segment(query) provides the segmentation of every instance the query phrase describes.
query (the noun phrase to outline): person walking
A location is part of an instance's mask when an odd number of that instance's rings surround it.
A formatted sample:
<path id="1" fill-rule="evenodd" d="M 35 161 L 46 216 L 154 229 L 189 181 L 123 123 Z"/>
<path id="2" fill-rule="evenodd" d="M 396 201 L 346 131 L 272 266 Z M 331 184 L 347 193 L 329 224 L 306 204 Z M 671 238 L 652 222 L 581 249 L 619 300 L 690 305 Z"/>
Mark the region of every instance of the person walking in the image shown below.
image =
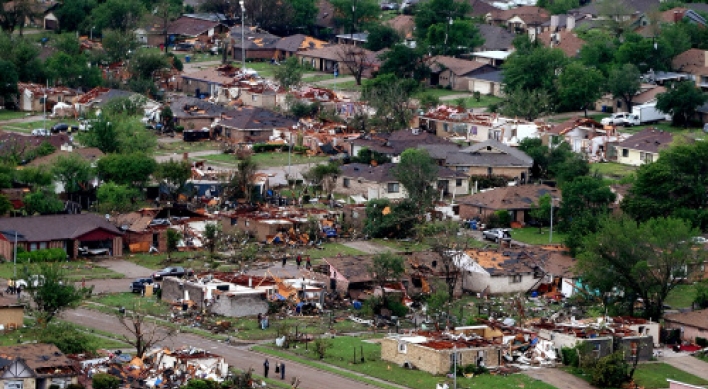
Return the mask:
<path id="1" fill-rule="evenodd" d="M 287 262 L 287 257 L 285 254 L 282 258 L 282 267 L 284 268 Z"/>
<path id="2" fill-rule="evenodd" d="M 296 256 L 296 261 L 297 269 L 300 269 L 301 264 L 302 260 L 301 254 L 300 256 L 299 253 L 297 257 Z"/>
<path id="3" fill-rule="evenodd" d="M 269 367 L 269 363 L 268 359 L 266 359 L 263 365 L 264 367 L 264 377 L 267 378 L 268 378 Z"/>
<path id="4" fill-rule="evenodd" d="M 276 378 L 277 376 L 280 371 L 280 364 L 277 360 L 275 366 L 275 370 Z"/>
<path id="5" fill-rule="evenodd" d="M 284 380 L 285 374 L 285 365 L 286 364 L 282 363 L 280 365 L 280 370 L 281 380 Z"/>
<path id="6" fill-rule="evenodd" d="M 306 268 L 307 270 L 311 270 L 311 259 L 309 255 L 306 258 Z"/>

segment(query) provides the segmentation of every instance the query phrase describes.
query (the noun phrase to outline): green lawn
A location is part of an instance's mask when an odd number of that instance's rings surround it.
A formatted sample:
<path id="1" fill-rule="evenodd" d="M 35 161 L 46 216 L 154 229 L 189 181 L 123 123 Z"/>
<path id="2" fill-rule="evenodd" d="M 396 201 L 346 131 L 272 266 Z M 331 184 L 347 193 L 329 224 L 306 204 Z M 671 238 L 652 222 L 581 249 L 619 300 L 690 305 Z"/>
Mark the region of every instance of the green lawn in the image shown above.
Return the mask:
<path id="1" fill-rule="evenodd" d="M 220 150 L 220 143 L 212 141 L 186 142 L 179 140 L 181 141 L 166 143 L 158 142 L 155 154 L 167 154 L 178 153 L 177 157 L 181 159 L 181 153 L 210 150 Z"/>
<path id="2" fill-rule="evenodd" d="M 525 243 L 535 245 L 542 245 L 551 243 L 554 244 L 562 244 L 565 239 L 565 234 L 559 233 L 554 227 L 552 242 L 549 242 L 549 229 L 545 227 L 542 230 L 543 234 L 539 234 L 539 229 L 534 227 L 527 227 L 529 228 L 513 229 L 512 234 L 511 232 L 512 239 Z"/>
<path id="3" fill-rule="evenodd" d="M 107 336 L 98 331 L 56 319 L 51 323 L 64 323 L 85 333 L 90 342 L 90 348 L 103 349 L 124 349 L 130 346 L 124 342 L 115 339 L 115 335 L 111 336 Z M 18 343 L 36 341 L 39 337 L 43 329 L 35 324 L 34 320 L 29 319 L 25 319 L 25 327 L 19 329 L 14 331 L 6 331 L 3 336 L 0 336 L 0 346 L 4 346 L 17 345 Z"/>
<path id="4" fill-rule="evenodd" d="M 494 96 L 482 95 L 479 102 L 474 98 L 465 98 L 465 108 L 485 108 L 492 104 L 498 103 L 503 100 L 498 97 Z"/>
<path id="5" fill-rule="evenodd" d="M 328 157 L 318 157 L 320 156 L 311 157 L 300 154 L 290 154 L 290 157 L 287 152 L 281 152 L 279 153 L 261 153 L 253 154 L 252 159 L 257 163 L 259 167 L 287 167 L 289 162 L 292 165 L 311 163 L 316 164 L 326 161 Z M 215 154 L 195 158 L 198 159 L 204 159 L 210 161 L 231 164 L 236 164 L 237 160 L 234 154 Z"/>
<path id="6" fill-rule="evenodd" d="M 659 389 L 668 387 L 666 379 L 671 379 L 693 385 L 708 385 L 708 381 L 664 363 L 647 363 L 638 365 L 634 375 L 635 383 L 640 387 L 647 389 Z M 581 370 L 576 368 L 563 368 L 568 372 L 584 380 L 590 382 L 590 375 L 585 373 Z"/>
<path id="7" fill-rule="evenodd" d="M 133 307 L 137 307 L 142 311 L 151 316 L 163 317 L 170 314 L 170 307 L 166 302 L 159 300 L 155 297 L 142 297 L 140 293 L 123 292 L 125 293 L 115 293 L 94 297 L 91 299 L 97 303 L 116 308 L 123 307 L 129 310 L 133 309 Z"/>
<path id="8" fill-rule="evenodd" d="M 330 257 L 334 257 L 338 254 L 342 254 L 343 256 L 352 255 L 366 255 L 366 253 L 339 243 L 325 243 L 319 248 L 310 248 L 306 249 L 305 253 L 313 259 L 318 259 Z"/>
<path id="9" fill-rule="evenodd" d="M 605 177 L 610 179 L 617 180 L 621 179 L 635 173 L 638 168 L 636 166 L 632 166 L 616 163 L 608 162 L 606 163 L 595 163 L 590 165 L 591 171 L 596 171 L 601 174 Z"/>
<path id="10" fill-rule="evenodd" d="M 316 83 L 321 81 L 325 81 L 334 79 L 333 75 L 332 74 L 322 73 L 310 73 L 312 74 L 308 74 L 304 75 L 302 81 L 305 83 Z"/>
<path id="11" fill-rule="evenodd" d="M 361 85 L 357 85 L 355 79 L 350 81 L 339 81 L 335 83 L 329 83 L 321 86 L 326 88 L 338 91 L 342 91 L 357 92 L 361 90 Z M 349 77 L 346 74 L 345 77 Z"/>
<path id="12" fill-rule="evenodd" d="M 197 269 L 203 267 L 205 262 L 208 262 L 207 253 L 205 252 L 175 252 L 171 254 L 172 261 L 168 264 L 172 266 L 181 266 L 187 268 Z M 124 255 L 124 259 L 153 270 L 157 270 L 167 266 L 167 253 L 151 254 L 141 253 L 139 254 L 130 254 Z"/>
<path id="13" fill-rule="evenodd" d="M 469 95 L 467 96 L 472 97 L 471 93 L 464 91 L 460 91 L 442 88 L 425 88 L 415 93 L 412 97 L 419 99 L 426 95 L 433 96 L 438 98 L 446 96 L 457 95 Z"/>
<path id="14" fill-rule="evenodd" d="M 6 124 L 2 125 L 2 128 L 7 130 L 19 132 L 30 133 L 33 129 L 44 128 L 50 129 L 54 125 L 60 123 L 65 123 L 69 125 L 79 125 L 78 121 L 71 118 L 61 119 L 47 118 L 47 121 L 39 120 L 30 122 L 22 123 L 16 123 Z"/>
<path id="15" fill-rule="evenodd" d="M 687 285 L 679 285 L 669 293 L 664 303 L 674 309 L 684 308 L 691 307 L 692 304 L 696 296 L 696 286 L 692 284 Z"/>
<path id="16" fill-rule="evenodd" d="M 312 350 L 306 350 L 301 346 L 296 349 L 284 350 L 266 346 L 255 346 L 255 350 L 286 359 L 292 360 L 371 384 L 377 387 L 388 388 L 392 386 L 352 374 L 342 374 L 340 370 L 333 368 L 335 366 L 345 370 L 359 373 L 411 388 L 434 388 L 436 384 L 447 382 L 452 386 L 452 380 L 445 377 L 432 375 L 423 371 L 406 369 L 380 359 L 380 344 L 365 342 L 363 337 L 354 337 L 340 336 L 332 339 L 332 346 L 326 353 L 324 361 L 320 362 L 317 355 Z M 473 387 L 479 388 L 514 389 L 520 388 L 531 389 L 550 389 L 554 387 L 522 375 L 514 375 L 507 377 L 484 375 L 472 379 L 458 378 L 458 387 L 462 388 Z M 365 362 L 360 361 L 362 349 Z M 357 360 L 353 361 L 355 349 L 357 353 Z"/>
<path id="17" fill-rule="evenodd" d="M 62 267 L 67 277 L 71 281 L 80 281 L 83 279 L 120 279 L 125 277 L 121 274 L 113 271 L 90 262 L 78 261 L 71 261 L 73 262 L 62 263 Z M 12 262 L 8 262 L 0 264 L 0 278 L 8 279 L 13 277 L 14 273 L 14 266 Z M 25 264 L 17 263 L 17 273 L 18 279 L 22 277 L 24 272 Z"/>
<path id="18" fill-rule="evenodd" d="M 0 121 L 15 119 L 23 118 L 29 116 L 31 116 L 31 113 L 19 111 L 15 111 L 4 109 L 0 109 Z"/>

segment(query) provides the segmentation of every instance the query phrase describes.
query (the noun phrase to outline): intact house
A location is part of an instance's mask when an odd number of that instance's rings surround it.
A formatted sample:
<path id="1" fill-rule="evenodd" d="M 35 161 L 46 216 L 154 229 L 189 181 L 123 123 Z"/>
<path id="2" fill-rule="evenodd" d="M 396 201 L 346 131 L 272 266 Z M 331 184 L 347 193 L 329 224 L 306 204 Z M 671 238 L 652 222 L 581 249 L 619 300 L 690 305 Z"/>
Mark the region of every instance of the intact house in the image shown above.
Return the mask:
<path id="1" fill-rule="evenodd" d="M 274 133 L 275 130 L 286 131 L 290 131 L 293 127 L 297 125 L 297 121 L 279 113 L 264 108 L 248 106 L 236 107 L 225 112 L 218 124 L 214 126 L 215 132 L 220 134 L 232 143 L 258 143 L 267 142 Z"/>
<path id="2" fill-rule="evenodd" d="M 221 35 L 229 31 L 229 28 L 219 20 L 219 18 L 212 14 L 185 14 L 168 24 L 167 29 L 167 33 L 172 41 L 176 41 L 189 40 L 193 42 L 202 44 L 213 43 Z"/>
<path id="3" fill-rule="evenodd" d="M 523 224 L 533 219 L 528 214 L 531 209 L 535 208 L 538 203 L 539 198 L 547 194 L 553 199 L 557 199 L 561 198 L 561 193 L 560 189 L 544 185 L 522 185 L 520 186 L 511 186 L 493 189 L 478 193 L 462 198 L 458 199 L 460 206 L 460 217 L 463 219 L 470 219 L 479 218 L 485 220 L 497 211 L 507 211 L 511 216 L 511 221 Z"/>
<path id="4" fill-rule="evenodd" d="M 467 291 L 487 295 L 497 295 L 511 293 L 525 293 L 536 290 L 540 295 L 553 294 L 571 297 L 576 286 L 575 276 L 572 269 L 575 264 L 575 260 L 557 247 L 548 248 L 524 247 L 522 248 L 486 249 L 470 249 L 465 252 L 466 256 L 460 262 L 462 288 Z"/>
<path id="5" fill-rule="evenodd" d="M 234 60 L 241 61 L 244 54 L 246 60 L 269 61 L 277 58 L 276 54 L 278 50 L 276 45 L 280 42 L 281 38 L 275 35 L 268 33 L 260 32 L 254 28 L 247 28 L 242 32 L 241 26 L 235 26 L 230 33 L 230 38 L 232 43 Z"/>
<path id="6" fill-rule="evenodd" d="M 536 38 L 538 42 L 547 47 L 560 49 L 562 51 L 570 58 L 576 58 L 579 54 L 581 48 L 585 45 L 585 41 L 577 36 L 575 32 L 570 29 L 566 30 L 558 31 L 551 30 L 539 33 Z M 574 20 L 571 17 L 570 20 Z"/>
<path id="7" fill-rule="evenodd" d="M 449 87 L 454 90 L 467 91 L 470 83 L 467 77 L 491 72 L 498 70 L 489 64 L 480 62 L 444 56 L 436 56 L 427 60 L 431 70 L 431 74 L 428 80 L 428 86 L 436 86 Z"/>
<path id="8" fill-rule="evenodd" d="M 469 82 L 468 89 L 471 92 L 478 92 L 483 95 L 488 95 L 502 97 L 504 96 L 503 91 L 504 80 L 503 71 L 499 70 L 491 72 L 467 76 Z"/>
<path id="9" fill-rule="evenodd" d="M 334 190 L 335 193 L 352 196 L 362 196 L 368 199 L 385 198 L 393 200 L 407 198 L 406 190 L 395 177 L 393 171 L 397 165 L 393 163 L 387 163 L 377 166 L 358 163 L 353 163 L 341 166 L 341 173 L 337 177 L 337 184 Z M 437 181 L 432 183 L 440 194 L 446 196 L 461 196 L 469 193 L 469 183 L 466 175 L 438 165 Z"/>
<path id="10" fill-rule="evenodd" d="M 663 86 L 652 83 L 642 83 L 638 92 L 632 97 L 631 101 L 632 107 L 639 105 L 650 104 L 656 102 L 657 96 L 658 94 L 666 92 L 668 90 Z M 606 112 L 619 112 L 628 111 L 625 103 L 623 99 L 617 98 L 610 94 L 604 94 L 599 100 L 595 102 L 595 110 Z M 652 77 L 656 77 L 659 73 L 655 73 Z M 676 75 L 676 77 L 683 77 L 680 75 Z"/>
<path id="11" fill-rule="evenodd" d="M 61 214 L 54 215 L 12 218 L 0 218 L 0 233 L 14 245 L 15 233 L 17 233 L 17 245 L 28 251 L 51 248 L 60 248 L 65 250 L 69 258 L 78 258 L 80 253 L 85 255 L 98 254 L 110 256 L 122 256 L 122 233 L 103 217 L 93 214 Z"/>
<path id="12" fill-rule="evenodd" d="M 457 150 L 454 146 L 446 147 L 439 145 L 424 145 L 420 147 L 427 150 L 432 157 L 448 168 L 466 176 L 503 176 L 523 185 L 529 179 L 530 170 L 533 165 L 533 159 L 522 151 L 504 144 L 495 140 L 488 140 Z"/>
<path id="13" fill-rule="evenodd" d="M 510 32 L 504 27 L 485 24 L 479 24 L 477 27 L 481 35 L 484 39 L 484 43 L 480 46 L 475 48 L 475 51 L 513 51 L 513 41 L 516 35 Z"/>
<path id="14" fill-rule="evenodd" d="M 17 86 L 19 94 L 17 104 L 20 111 L 31 112 L 41 112 L 45 110 L 50 114 L 54 105 L 60 102 L 70 104 L 72 103 L 72 99 L 78 95 L 77 91 L 69 88 L 60 86 L 49 88 L 43 85 L 30 83 L 25 83 L 19 82 Z M 46 104 L 45 102 L 46 95 Z"/>
<path id="15" fill-rule="evenodd" d="M 674 134 L 669 132 L 652 128 L 647 128 L 634 134 L 625 140 L 616 145 L 617 162 L 624 164 L 636 166 L 656 161 L 659 157 L 659 152 L 663 149 L 667 148 L 674 140 Z"/>
<path id="16" fill-rule="evenodd" d="M 681 331 L 681 339 L 695 342 L 697 337 L 708 338 L 708 308 L 695 311 L 664 315 L 665 328 Z"/>
<path id="17" fill-rule="evenodd" d="M 50 344 L 36 343 L 0 347 L 0 385 L 6 389 L 47 389 L 54 384 L 61 389 L 65 389 L 71 384 L 78 384 L 79 370 L 74 366 L 73 362 L 54 345 Z"/>
<path id="18" fill-rule="evenodd" d="M 493 10 L 487 17 L 487 23 L 490 24 L 506 27 L 510 32 L 518 34 L 527 34 L 533 39 L 541 30 L 543 24 L 551 20 L 549 12 L 542 8 L 534 6 L 520 6 L 522 7 L 513 8 L 506 10 Z"/>
<path id="19" fill-rule="evenodd" d="M 708 90 L 708 51 L 697 49 L 690 49 L 676 56 L 672 61 L 672 67 L 674 71 L 690 74 L 697 87 L 704 91 Z"/>

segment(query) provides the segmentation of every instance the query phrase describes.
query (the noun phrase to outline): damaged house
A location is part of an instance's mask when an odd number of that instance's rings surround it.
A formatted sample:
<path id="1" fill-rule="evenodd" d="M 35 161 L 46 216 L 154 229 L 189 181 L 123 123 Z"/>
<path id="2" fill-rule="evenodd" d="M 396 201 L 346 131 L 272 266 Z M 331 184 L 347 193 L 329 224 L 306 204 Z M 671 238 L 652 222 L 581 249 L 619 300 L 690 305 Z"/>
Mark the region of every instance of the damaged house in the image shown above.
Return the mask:
<path id="1" fill-rule="evenodd" d="M 626 139 L 627 135 L 620 134 L 614 126 L 609 126 L 606 128 L 601 123 L 589 118 L 572 118 L 564 122 L 550 127 L 545 134 L 549 137 L 548 141 L 552 144 L 556 144 L 560 141 L 564 141 L 570 145 L 573 152 L 585 155 L 592 161 L 598 161 L 615 160 L 617 157 L 614 145 Z"/>
<path id="2" fill-rule="evenodd" d="M 215 131 L 219 133 L 231 143 L 257 143 L 268 142 L 275 130 L 289 130 L 297 125 L 297 121 L 291 118 L 281 114 L 264 108 L 248 106 L 243 106 L 238 108 L 232 109 L 224 113 L 223 117 L 215 127 Z"/>
<path id="3" fill-rule="evenodd" d="M 500 210 L 506 211 L 510 213 L 512 222 L 517 222 L 523 224 L 533 219 L 528 214 L 538 203 L 540 197 L 548 194 L 554 199 L 561 199 L 561 193 L 560 189 L 544 185 L 523 185 L 519 186 L 510 186 L 491 189 L 465 197 L 457 199 L 460 205 L 460 217 L 463 219 L 472 219 L 479 218 L 484 221 L 491 215 Z"/>
<path id="4" fill-rule="evenodd" d="M 495 295 L 509 293 L 526 293 L 533 291 L 553 297 L 571 297 L 575 292 L 576 284 L 575 275 L 572 270 L 575 260 L 559 249 L 544 249 L 532 247 L 525 247 L 517 249 L 508 248 L 500 249 L 471 249 L 466 252 L 467 256 L 460 264 L 463 273 L 461 282 L 463 289 L 475 293 L 481 293 L 485 295 Z"/>
<path id="5" fill-rule="evenodd" d="M 0 387 L 7 389 L 47 389 L 54 384 L 61 389 L 66 389 L 69 384 L 78 384 L 78 378 L 79 372 L 71 360 L 53 344 L 34 343 L 0 347 Z"/>

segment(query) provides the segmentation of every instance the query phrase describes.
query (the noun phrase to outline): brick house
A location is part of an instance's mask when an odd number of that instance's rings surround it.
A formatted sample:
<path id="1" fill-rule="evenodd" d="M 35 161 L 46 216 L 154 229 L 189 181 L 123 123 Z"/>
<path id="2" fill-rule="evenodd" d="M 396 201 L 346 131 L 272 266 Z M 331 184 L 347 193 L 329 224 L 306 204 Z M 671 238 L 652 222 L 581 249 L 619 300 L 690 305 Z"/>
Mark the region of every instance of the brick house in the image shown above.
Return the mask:
<path id="1" fill-rule="evenodd" d="M 109 256 L 122 256 L 122 233 L 103 217 L 93 214 L 61 214 L 55 215 L 9 218 L 0 218 L 0 231 L 9 242 L 14 245 L 15 232 L 18 232 L 17 245 L 28 251 L 50 248 L 60 248 L 65 250 L 70 258 L 78 258 L 80 249 L 103 251 Z"/>
<path id="2" fill-rule="evenodd" d="M 692 75 L 697 87 L 705 91 L 708 89 L 708 51 L 697 49 L 690 49 L 676 56 L 672 61 L 672 69 L 678 72 L 687 73 Z"/>
<path id="3" fill-rule="evenodd" d="M 215 68 L 209 68 L 181 75 L 181 89 L 185 94 L 192 95 L 199 97 L 200 95 L 215 96 L 220 89 L 238 84 L 235 78 L 239 69 L 229 65 L 223 65 Z"/>
<path id="4" fill-rule="evenodd" d="M 221 118 L 223 114 L 229 110 L 228 108 L 208 102 L 208 101 L 192 97 L 183 96 L 174 99 L 170 104 L 175 120 L 175 124 L 183 126 L 186 129 L 193 129 L 210 128 L 213 122 Z"/>
<path id="5" fill-rule="evenodd" d="M 690 312 L 673 314 L 668 314 L 664 316 L 665 329 L 678 329 L 682 330 L 682 339 L 694 342 L 696 337 L 708 338 L 708 309 L 699 310 Z"/>
<path id="6" fill-rule="evenodd" d="M 498 70 L 496 68 L 488 64 L 480 62 L 444 56 L 436 56 L 428 60 L 431 71 L 431 75 L 428 79 L 428 86 L 436 86 L 449 87 L 454 90 L 467 91 L 469 86 L 469 81 L 468 77 L 491 72 Z"/>
<path id="7" fill-rule="evenodd" d="M 52 385 L 56 385 L 62 389 L 66 388 L 70 384 L 78 384 L 78 378 L 79 372 L 71 360 L 58 349 L 55 345 L 49 344 L 35 343 L 37 344 L 28 344 L 0 347 L 0 387 L 7 389 L 47 389 Z"/>
<path id="8" fill-rule="evenodd" d="M 249 106 L 242 106 L 228 111 L 218 125 L 217 130 L 221 131 L 222 135 L 231 142 L 236 143 L 256 143 L 267 142 L 274 133 L 274 130 L 290 131 L 297 123 L 297 121 L 281 114 L 264 108 Z"/>
<path id="9" fill-rule="evenodd" d="M 4 305 L 0 305 L 0 326 L 5 330 L 17 329 L 22 327 L 24 322 L 24 305 L 20 304 L 6 304 Z"/>
<path id="10" fill-rule="evenodd" d="M 561 193 L 560 189 L 551 187 L 546 185 L 522 185 L 497 188 L 458 199 L 460 206 L 460 217 L 463 219 L 472 219 L 478 217 L 485 220 L 497 211 L 506 211 L 510 213 L 512 222 L 524 223 L 531 218 L 527 213 L 536 206 L 540 197 L 548 194 L 553 198 L 561 198 Z"/>
<path id="11" fill-rule="evenodd" d="M 439 149 L 438 145 L 428 145 L 424 146 L 434 158 L 441 159 L 444 166 L 468 176 L 489 176 L 494 175 L 507 177 L 523 184 L 529 179 L 530 170 L 533 165 L 533 159 L 522 151 L 495 140 L 488 140 L 483 142 L 474 144 L 468 147 L 456 150 Z"/>
<path id="12" fill-rule="evenodd" d="M 522 33 L 534 37 L 541 31 L 542 25 L 550 20 L 551 16 L 545 9 L 534 6 L 522 6 L 505 10 L 493 10 L 488 14 L 486 19 L 488 24 L 496 25 L 506 27 L 510 32 L 520 34 Z"/>
<path id="13" fill-rule="evenodd" d="M 220 35 L 229 31 L 229 28 L 212 15 L 186 14 L 171 22 L 167 27 L 167 35 L 174 36 L 176 40 L 192 39 L 202 43 L 211 42 Z"/>
<path id="14" fill-rule="evenodd" d="M 669 132 L 664 131 L 651 128 L 647 128 L 634 134 L 625 140 L 617 144 L 615 147 L 618 163 L 626 164 L 636 166 L 656 161 L 659 157 L 659 152 L 669 146 L 674 141 L 674 134 Z"/>

